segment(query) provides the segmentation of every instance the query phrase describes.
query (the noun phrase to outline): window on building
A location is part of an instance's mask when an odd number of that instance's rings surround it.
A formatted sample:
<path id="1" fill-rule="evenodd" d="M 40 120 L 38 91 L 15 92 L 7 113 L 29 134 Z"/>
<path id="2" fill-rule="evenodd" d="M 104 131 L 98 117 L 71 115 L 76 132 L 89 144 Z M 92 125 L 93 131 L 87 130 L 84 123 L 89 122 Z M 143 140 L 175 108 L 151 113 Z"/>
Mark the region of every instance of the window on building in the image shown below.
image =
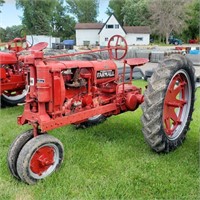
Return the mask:
<path id="1" fill-rule="evenodd" d="M 114 25 L 110 24 L 108 24 L 107 23 L 106 28 L 110 29 L 114 28 Z"/>
<path id="2" fill-rule="evenodd" d="M 138 37 L 137 36 L 136 41 L 143 41 L 143 37 Z"/>
<path id="3" fill-rule="evenodd" d="M 106 36 L 105 41 L 108 41 L 108 38 Z"/>
<path id="4" fill-rule="evenodd" d="M 115 24 L 115 29 L 119 29 L 119 24 Z"/>
<path id="5" fill-rule="evenodd" d="M 90 41 L 83 41 L 83 45 L 85 46 L 89 46 L 90 45 Z"/>

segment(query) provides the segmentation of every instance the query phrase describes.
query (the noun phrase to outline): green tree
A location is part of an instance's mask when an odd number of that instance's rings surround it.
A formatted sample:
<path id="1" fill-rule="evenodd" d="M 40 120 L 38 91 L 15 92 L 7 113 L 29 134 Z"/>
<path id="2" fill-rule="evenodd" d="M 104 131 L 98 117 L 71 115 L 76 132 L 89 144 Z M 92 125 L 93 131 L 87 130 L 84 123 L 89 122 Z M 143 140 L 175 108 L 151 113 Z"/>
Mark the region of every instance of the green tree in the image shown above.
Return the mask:
<path id="1" fill-rule="evenodd" d="M 195 39 L 199 37 L 200 37 L 199 33 L 200 29 L 200 1 L 198 0 L 192 0 L 190 3 L 186 4 L 186 19 L 185 21 L 187 25 L 187 29 L 184 31 L 184 35 L 188 38 L 186 39 L 192 38 L 190 39 Z"/>
<path id="2" fill-rule="evenodd" d="M 98 0 L 66 0 L 68 11 L 72 14 L 77 18 L 78 22 L 83 23 L 94 22 L 98 21 L 96 19 L 98 15 L 98 6 L 99 8 Z"/>
<path id="3" fill-rule="evenodd" d="M 106 14 L 110 15 L 114 13 L 114 14 L 121 25 L 125 24 L 124 23 L 124 15 L 125 15 L 123 11 L 122 13 L 123 6 L 124 8 L 125 0 L 110 0 L 109 3 L 106 13 Z"/>
<path id="4" fill-rule="evenodd" d="M 6 29 L 0 28 L 0 38 L 2 42 L 7 42 L 14 39 L 14 38 L 18 37 L 22 37 L 21 33 L 22 27 L 22 25 L 17 25 L 19 26 L 13 25 L 15 26 L 7 27 Z"/>
<path id="5" fill-rule="evenodd" d="M 6 39 L 6 30 L 4 28 L 0 27 L 0 42 L 5 42 L 6 41 L 5 37 Z"/>
<path id="6" fill-rule="evenodd" d="M 5 0 L 0 0 L 0 6 L 4 6 L 3 5 L 5 2 Z M 1 14 L 1 9 L 0 12 Z"/>
<path id="7" fill-rule="evenodd" d="M 61 1 L 58 1 L 53 12 L 51 23 L 52 29 L 52 35 L 56 37 L 61 37 L 62 41 L 64 39 L 73 37 L 75 33 L 74 26 L 75 28 L 75 19 L 66 14 L 66 6 L 63 5 L 63 0 L 59 0 Z"/>
<path id="8" fill-rule="evenodd" d="M 51 34 L 51 27 L 50 23 L 52 18 L 52 14 L 55 6 L 57 2 L 57 0 L 39 0 L 41 1 L 35 0 L 29 0 L 31 1 L 23 0 L 16 0 L 16 4 L 17 8 L 22 8 L 23 10 L 22 24 L 26 27 L 27 30 L 33 34 L 38 34 L 47 35 Z"/>
<path id="9" fill-rule="evenodd" d="M 122 9 L 122 10 L 124 17 L 124 25 L 135 26 L 142 26 L 149 25 L 150 23 L 149 19 L 150 15 L 148 8 L 148 3 L 150 3 L 149 0 L 125 0 L 125 3 Z"/>
<path id="10" fill-rule="evenodd" d="M 166 42 L 168 45 L 168 39 L 171 33 L 175 33 L 178 34 L 182 32 L 185 26 L 185 21 L 184 23 L 185 16 L 185 12 L 184 7 L 187 0 L 176 0 L 178 1 L 170 0 L 163 0 L 157 1 L 159 0 L 154 0 L 149 2 L 149 10 L 151 13 L 151 18 L 150 16 L 151 21 L 151 25 L 153 33 L 155 33 L 161 37 L 165 37 Z"/>

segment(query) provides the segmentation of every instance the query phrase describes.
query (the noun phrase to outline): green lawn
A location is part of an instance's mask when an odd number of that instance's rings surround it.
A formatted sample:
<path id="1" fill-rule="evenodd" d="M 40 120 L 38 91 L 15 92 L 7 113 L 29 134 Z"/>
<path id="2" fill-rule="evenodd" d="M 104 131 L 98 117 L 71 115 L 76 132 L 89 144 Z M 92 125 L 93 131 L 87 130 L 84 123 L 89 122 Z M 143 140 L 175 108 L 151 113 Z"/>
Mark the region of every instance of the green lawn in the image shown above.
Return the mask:
<path id="1" fill-rule="evenodd" d="M 199 146 L 200 106 L 200 89 L 198 89 L 196 95 L 195 110 L 193 114 L 193 120 L 191 124 L 191 129 L 188 133 L 187 138 L 183 145 L 175 151 L 168 154 L 158 154 L 152 151 L 145 142 L 142 135 L 140 118 L 142 114 L 141 108 L 134 112 L 129 112 L 116 116 L 111 117 L 101 124 L 97 126 L 86 129 L 81 129 L 77 130 L 72 126 L 64 127 L 48 132 L 61 140 L 65 148 L 65 152 L 64 161 L 59 171 L 35 185 L 30 186 L 16 180 L 10 175 L 7 167 L 6 158 L 9 146 L 18 134 L 30 128 L 28 125 L 24 126 L 18 126 L 16 122 L 16 117 L 22 113 L 23 107 L 17 107 L 1 109 L 0 134 L 0 151 L 1 155 L 0 164 L 0 200 L 16 200 L 37 200 L 88 199 L 94 200 L 99 199 L 163 199 L 194 200 L 199 199 Z M 136 85 L 140 85 L 144 86 L 146 83 L 142 81 L 136 81 Z"/>

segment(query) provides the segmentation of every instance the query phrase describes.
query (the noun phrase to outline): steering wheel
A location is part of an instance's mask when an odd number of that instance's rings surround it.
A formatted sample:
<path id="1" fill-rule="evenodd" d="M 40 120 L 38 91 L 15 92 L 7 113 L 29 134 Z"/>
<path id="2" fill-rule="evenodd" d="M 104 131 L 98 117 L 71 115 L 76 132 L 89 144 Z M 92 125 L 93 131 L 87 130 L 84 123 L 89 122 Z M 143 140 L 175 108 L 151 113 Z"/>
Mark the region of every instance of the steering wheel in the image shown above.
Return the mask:
<path id="1" fill-rule="evenodd" d="M 26 41 L 25 37 L 21 38 L 14 38 L 13 40 L 8 43 L 8 49 L 12 51 L 15 51 L 17 53 L 28 48 L 28 45 Z"/>
<path id="2" fill-rule="evenodd" d="M 110 59 L 119 60 L 123 59 L 126 55 L 128 47 L 127 43 L 125 39 L 125 38 L 120 35 L 115 35 L 111 37 L 108 43 L 108 51 Z"/>

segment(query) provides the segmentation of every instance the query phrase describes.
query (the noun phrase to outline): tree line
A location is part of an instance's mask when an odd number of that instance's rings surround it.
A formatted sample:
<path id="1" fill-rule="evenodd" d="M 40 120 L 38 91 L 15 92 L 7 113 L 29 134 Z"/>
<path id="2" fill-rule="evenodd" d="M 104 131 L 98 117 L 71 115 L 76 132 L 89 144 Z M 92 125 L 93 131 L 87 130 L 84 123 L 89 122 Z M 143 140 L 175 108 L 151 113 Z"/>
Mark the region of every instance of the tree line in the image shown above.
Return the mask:
<path id="1" fill-rule="evenodd" d="M 138 26 L 147 25 L 151 27 L 151 35 L 160 40 L 164 40 L 167 42 L 168 38 L 170 34 L 176 35 L 180 37 L 187 42 L 188 39 L 199 39 L 200 21 L 200 0 L 109 0 L 109 6 L 107 10 L 108 14 L 114 13 L 119 20 L 122 25 L 131 26 Z"/>
<path id="2" fill-rule="evenodd" d="M 114 13 L 116 17 L 122 26 L 145 26 L 147 25 L 151 27 L 151 35 L 160 40 L 167 40 L 170 34 L 174 34 L 179 36 L 186 41 L 188 39 L 194 39 L 199 37 L 199 32 L 200 24 L 199 26 L 200 12 L 200 0 L 110 0 L 106 12 L 108 15 Z M 17 36 L 19 37 L 23 28 L 23 34 L 51 35 L 55 37 L 60 37 L 61 39 L 72 38 L 76 37 L 74 28 L 76 23 L 89 23 L 98 22 L 97 20 L 100 0 L 29 0 L 31 1 L 23 0 L 16 0 L 16 7 L 23 10 L 22 25 L 18 26 L 7 27 L 6 29 L 0 28 L 1 41 L 6 41 L 10 40 Z M 0 7 L 6 2 L 4 0 L 0 0 Z"/>

